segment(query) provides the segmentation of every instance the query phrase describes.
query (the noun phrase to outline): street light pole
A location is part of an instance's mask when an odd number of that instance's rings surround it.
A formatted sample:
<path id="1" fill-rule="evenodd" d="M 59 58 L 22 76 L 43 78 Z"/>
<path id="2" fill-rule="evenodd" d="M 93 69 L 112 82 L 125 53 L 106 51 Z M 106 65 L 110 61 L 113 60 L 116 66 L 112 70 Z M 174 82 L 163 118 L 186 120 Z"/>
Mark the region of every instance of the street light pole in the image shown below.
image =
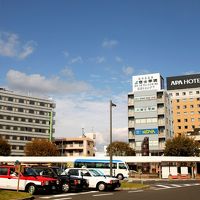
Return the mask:
<path id="1" fill-rule="evenodd" d="M 112 173 L 112 150 L 111 146 L 112 142 L 112 107 L 116 107 L 116 105 L 112 103 L 112 100 L 110 100 L 110 176 L 114 175 Z"/>

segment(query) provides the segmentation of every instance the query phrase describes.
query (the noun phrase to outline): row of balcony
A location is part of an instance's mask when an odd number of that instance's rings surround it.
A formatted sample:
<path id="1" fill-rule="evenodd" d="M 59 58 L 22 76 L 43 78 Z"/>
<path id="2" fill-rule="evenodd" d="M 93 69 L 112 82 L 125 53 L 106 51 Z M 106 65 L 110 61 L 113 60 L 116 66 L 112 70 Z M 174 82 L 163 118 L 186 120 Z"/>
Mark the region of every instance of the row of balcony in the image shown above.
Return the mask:
<path id="1" fill-rule="evenodd" d="M 158 115 L 163 114 L 165 114 L 165 108 L 164 107 L 162 108 L 157 108 L 157 113 Z M 134 109 L 129 109 L 128 112 L 128 117 L 132 117 L 135 116 L 135 112 Z"/>

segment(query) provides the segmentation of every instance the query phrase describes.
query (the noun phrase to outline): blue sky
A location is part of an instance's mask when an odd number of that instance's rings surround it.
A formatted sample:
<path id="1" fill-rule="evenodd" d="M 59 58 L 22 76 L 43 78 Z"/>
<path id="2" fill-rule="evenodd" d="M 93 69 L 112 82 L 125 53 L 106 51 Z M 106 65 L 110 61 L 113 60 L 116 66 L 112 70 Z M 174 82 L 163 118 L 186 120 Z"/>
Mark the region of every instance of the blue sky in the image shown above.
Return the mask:
<path id="1" fill-rule="evenodd" d="M 106 145 L 108 141 L 109 125 L 109 112 L 108 108 L 110 98 L 118 105 L 114 110 L 114 139 L 127 140 L 127 93 L 131 91 L 131 77 L 135 75 L 158 72 L 165 77 L 199 72 L 200 60 L 200 1 L 195 0 L 99 0 L 25 0 L 0 0 L 0 86 L 15 90 L 46 95 L 54 98 L 57 104 L 56 113 L 56 137 L 68 137 L 80 135 L 83 127 L 87 133 L 94 131 L 97 135 L 98 147 Z"/>

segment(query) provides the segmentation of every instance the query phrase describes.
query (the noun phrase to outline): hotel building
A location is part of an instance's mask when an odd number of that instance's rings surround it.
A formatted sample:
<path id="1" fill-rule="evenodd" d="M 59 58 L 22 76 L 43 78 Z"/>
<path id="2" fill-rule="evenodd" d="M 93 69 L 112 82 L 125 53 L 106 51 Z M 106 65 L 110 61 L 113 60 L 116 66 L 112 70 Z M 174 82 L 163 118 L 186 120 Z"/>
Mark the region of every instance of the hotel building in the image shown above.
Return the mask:
<path id="1" fill-rule="evenodd" d="M 168 94 L 166 90 L 164 90 L 164 80 L 158 72 L 154 74 L 149 74 L 145 75 L 133 76 L 132 81 L 133 87 L 132 92 L 128 94 L 128 135 L 129 145 L 136 151 L 136 155 L 142 155 L 142 144 L 145 137 L 148 137 L 149 143 L 149 155 L 162 155 L 165 145 L 167 139 L 173 136 L 172 125 L 172 121 L 170 113 L 171 106 Z"/>
<path id="2" fill-rule="evenodd" d="M 182 135 L 180 134 L 190 135 L 188 134 L 195 131 L 193 130 L 200 128 L 200 74 L 192 74 L 194 75 L 177 76 L 171 77 L 167 77 L 167 89 L 172 101 L 172 105 L 173 127 L 175 136 Z"/>
<path id="3" fill-rule="evenodd" d="M 12 91 L 7 90 L 3 88 L 0 88 L 0 137 L 8 141 L 11 146 L 11 156 L 21 156 L 25 155 L 24 150 L 26 143 L 35 139 L 45 139 L 51 141 L 54 131 L 54 126 L 55 120 L 54 122 L 55 111 L 54 113 L 55 104 L 52 100 L 43 98 L 28 96 L 30 95 L 18 94 Z"/>

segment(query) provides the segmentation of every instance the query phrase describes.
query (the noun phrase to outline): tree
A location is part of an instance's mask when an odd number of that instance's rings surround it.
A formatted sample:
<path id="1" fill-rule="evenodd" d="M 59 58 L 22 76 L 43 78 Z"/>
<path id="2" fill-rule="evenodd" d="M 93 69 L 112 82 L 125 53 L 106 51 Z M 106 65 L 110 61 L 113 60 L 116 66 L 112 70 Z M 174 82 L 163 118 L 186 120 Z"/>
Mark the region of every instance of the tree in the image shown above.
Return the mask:
<path id="1" fill-rule="evenodd" d="M 112 143 L 107 147 L 107 152 L 110 156 L 111 149 L 112 151 L 112 155 L 117 156 L 135 156 L 135 151 L 130 147 L 128 143 L 117 141 L 116 141 Z"/>
<path id="2" fill-rule="evenodd" d="M 10 144 L 7 144 L 9 143 L 5 140 L 3 140 L 0 136 L 0 156 L 9 156 L 11 152 L 11 148 Z"/>
<path id="3" fill-rule="evenodd" d="M 26 156 L 57 156 L 58 154 L 58 150 L 56 146 L 56 145 L 51 142 L 44 140 L 39 140 L 37 139 L 33 141 L 26 144 L 25 151 Z"/>
<path id="4" fill-rule="evenodd" d="M 173 138 L 166 141 L 166 146 L 164 151 L 164 155 L 167 156 L 199 156 L 200 152 L 200 145 L 196 140 L 195 142 L 194 138 L 190 138 L 186 136 L 182 135 L 183 136 L 178 136 Z"/>

